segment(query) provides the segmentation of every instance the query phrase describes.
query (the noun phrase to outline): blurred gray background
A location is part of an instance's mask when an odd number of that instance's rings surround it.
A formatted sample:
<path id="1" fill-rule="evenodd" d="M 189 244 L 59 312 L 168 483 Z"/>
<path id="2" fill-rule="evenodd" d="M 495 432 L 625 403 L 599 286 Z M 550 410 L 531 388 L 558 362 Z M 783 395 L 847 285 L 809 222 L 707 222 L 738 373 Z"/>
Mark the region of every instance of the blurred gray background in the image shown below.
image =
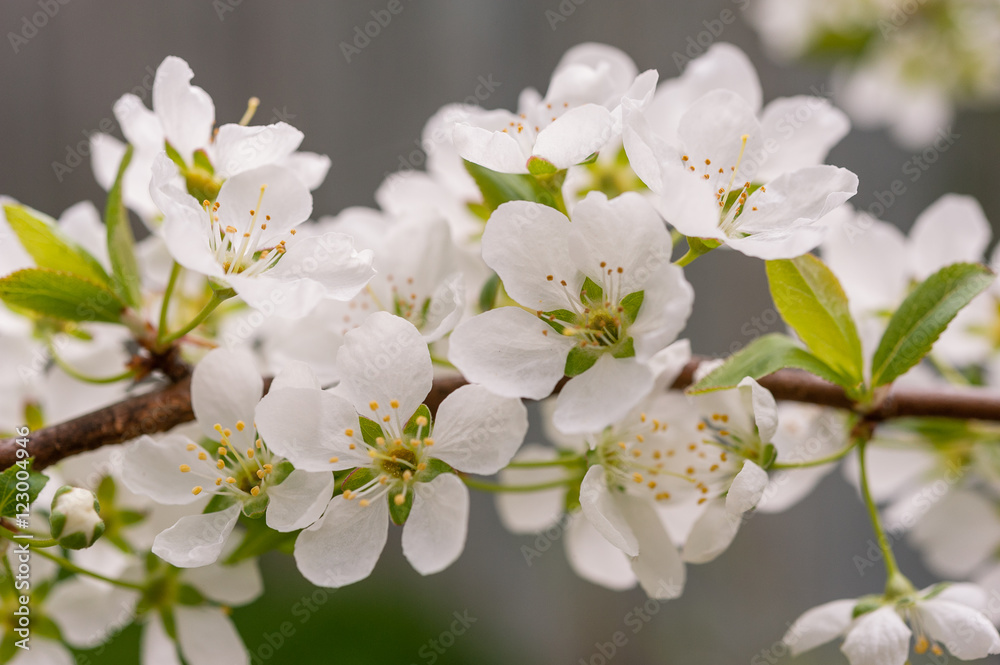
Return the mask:
<path id="1" fill-rule="evenodd" d="M 196 72 L 195 82 L 213 95 L 219 123 L 239 120 L 251 95 L 262 99 L 255 123 L 282 117 L 305 132 L 305 149 L 328 154 L 334 162 L 328 179 L 315 195 L 316 214 L 332 214 L 349 205 L 372 205 L 375 187 L 416 149 L 423 123 L 440 106 L 472 95 L 482 75 L 501 84 L 483 105 L 513 109 L 519 90 L 530 85 L 542 90 L 563 50 L 583 41 L 602 41 L 626 50 L 642 69 L 657 68 L 662 79 L 678 75 L 674 53 L 683 54 L 725 9 L 738 16 L 716 39 L 740 45 L 758 66 L 766 101 L 778 96 L 824 91 L 828 73 L 824 68 L 780 67 L 767 59 L 735 2 L 568 0 L 401 0 L 403 10 L 348 63 L 341 48 L 388 0 L 326 2 L 243 0 L 4 0 L 0 5 L 0 72 L 1 192 L 54 215 L 81 199 L 103 200 L 85 156 L 87 135 L 113 120 L 112 105 L 121 94 L 151 83 L 151 73 L 168 53 L 184 57 Z M 558 536 L 544 555 L 527 565 L 520 549 L 534 540 L 507 535 L 500 527 L 490 497 L 475 496 L 468 548 L 459 562 L 443 574 L 421 579 L 400 557 L 397 532 L 371 580 L 334 593 L 318 592 L 302 581 L 288 557 L 268 558 L 266 599 L 234 613 L 256 663 L 423 663 L 440 662 L 603 663 L 598 647 L 622 630 L 628 638 L 608 663 L 788 663 L 777 642 L 798 613 L 824 601 L 879 591 L 884 580 L 877 567 L 860 576 L 851 557 L 866 554 L 870 532 L 861 503 L 835 473 L 812 496 L 783 516 L 754 516 L 728 552 L 711 564 L 692 568 L 684 598 L 664 605 L 635 633 L 627 615 L 646 600 L 640 592 L 614 593 L 577 579 L 568 568 Z M 905 179 L 906 189 L 883 218 L 908 229 L 918 212 L 949 190 L 977 196 L 994 225 L 1000 220 L 999 114 L 960 114 L 952 129 L 959 137 L 914 184 L 901 170 L 913 154 L 895 147 L 884 133 L 855 131 L 833 150 L 829 162 L 855 170 L 862 182 L 854 205 L 865 208 L 896 179 Z M 687 333 L 697 353 L 722 354 L 750 340 L 747 333 L 771 307 L 762 262 L 719 251 L 700 260 L 687 271 L 700 297 Z M 137 634 L 130 629 L 104 650 L 80 655 L 79 663 L 133 663 Z M 442 654 L 430 646 L 464 609 L 478 620 Z M 932 580 L 904 545 L 900 561 L 918 584 Z M 846 662 L 833 647 L 796 662 Z M 51 14 L 40 28 L 27 27 L 46 6 Z"/>

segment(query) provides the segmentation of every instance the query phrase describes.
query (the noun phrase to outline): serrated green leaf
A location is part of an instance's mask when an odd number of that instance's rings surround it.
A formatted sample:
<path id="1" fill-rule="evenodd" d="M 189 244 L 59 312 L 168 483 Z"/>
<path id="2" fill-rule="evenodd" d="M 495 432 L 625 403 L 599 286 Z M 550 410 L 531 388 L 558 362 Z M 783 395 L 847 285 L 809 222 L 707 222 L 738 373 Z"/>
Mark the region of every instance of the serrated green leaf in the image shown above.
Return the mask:
<path id="1" fill-rule="evenodd" d="M 600 353 L 577 346 L 572 348 L 567 356 L 564 372 L 566 376 L 573 377 L 583 373 L 592 367 L 596 362 L 599 357 Z"/>
<path id="2" fill-rule="evenodd" d="M 79 277 L 69 273 L 43 268 L 31 268 L 18 271 L 0 279 L 0 300 L 16 308 L 27 309 L 41 315 L 63 320 L 117 323 L 126 305 L 108 288 L 96 282 Z"/>
<path id="3" fill-rule="evenodd" d="M 736 387 L 741 380 L 748 376 L 757 379 L 785 368 L 796 368 L 805 370 L 844 387 L 846 380 L 816 357 L 800 347 L 788 336 L 778 333 L 773 333 L 756 339 L 746 347 L 730 357 L 720 366 L 689 388 L 687 392 L 694 394 Z"/>
<path id="4" fill-rule="evenodd" d="M 13 517 L 26 511 L 18 511 L 19 503 L 21 508 L 27 507 L 37 499 L 39 493 L 48 481 L 48 477 L 39 472 L 32 470 L 33 458 L 28 458 L 13 465 L 0 473 L 0 517 Z M 19 493 L 27 496 L 18 497 Z"/>
<path id="5" fill-rule="evenodd" d="M 565 171 L 546 176 L 546 183 L 529 174 L 516 174 L 500 173 L 474 163 L 465 161 L 466 169 L 474 179 L 483 197 L 483 205 L 491 212 L 505 202 L 521 200 L 540 203 L 558 209 L 557 197 L 553 195 L 552 189 L 565 175 Z"/>
<path id="6" fill-rule="evenodd" d="M 132 157 L 133 147 L 129 145 L 120 163 L 115 182 L 108 194 L 105 210 L 105 220 L 108 248 L 112 271 L 111 287 L 118 296 L 129 305 L 137 309 L 141 303 L 140 276 L 135 255 L 134 240 L 127 210 L 123 203 L 122 195 L 123 179 Z"/>
<path id="7" fill-rule="evenodd" d="M 109 277 L 100 262 L 81 246 L 67 236 L 53 219 L 37 211 L 22 205 L 5 205 L 4 210 L 9 225 L 37 266 L 69 273 L 102 284 L 109 284 Z"/>
<path id="8" fill-rule="evenodd" d="M 872 365 L 872 386 L 876 387 L 890 383 L 916 365 L 931 349 L 934 343 L 961 309 L 993 282 L 994 274 L 985 266 L 967 263 L 956 263 L 943 268 L 929 277 L 912 291 L 892 316 L 875 353 Z"/>
<path id="9" fill-rule="evenodd" d="M 795 331 L 815 356 L 856 384 L 863 380 L 863 358 L 861 345 L 855 324 L 849 310 L 847 297 L 833 272 L 815 255 L 807 254 L 794 259 L 766 261 L 766 268 L 772 297 L 782 317 Z"/>

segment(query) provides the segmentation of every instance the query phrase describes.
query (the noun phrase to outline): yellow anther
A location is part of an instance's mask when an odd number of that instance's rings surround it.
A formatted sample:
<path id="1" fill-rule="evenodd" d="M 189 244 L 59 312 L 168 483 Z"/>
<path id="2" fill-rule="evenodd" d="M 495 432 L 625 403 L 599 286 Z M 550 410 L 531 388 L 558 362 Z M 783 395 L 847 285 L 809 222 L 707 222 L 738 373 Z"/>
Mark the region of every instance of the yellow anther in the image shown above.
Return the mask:
<path id="1" fill-rule="evenodd" d="M 406 500 L 404 495 L 403 494 L 399 494 L 394 497 L 394 501 L 395 505 L 400 506 L 404 504 Z"/>
<path id="2" fill-rule="evenodd" d="M 236 479 L 234 477 L 230 476 L 226 478 L 226 482 L 229 484 L 234 484 L 236 483 Z"/>
<path id="3" fill-rule="evenodd" d="M 350 443 L 352 444 L 349 444 L 349 449 L 352 450 L 356 449 L 356 447 L 354 443 Z"/>
<path id="4" fill-rule="evenodd" d="M 336 463 L 339 461 L 339 457 L 334 456 L 334 457 L 329 458 L 329 463 Z"/>
<path id="5" fill-rule="evenodd" d="M 623 450 L 627 449 L 627 445 L 624 441 L 621 441 L 617 442 L 618 447 L 622 449 Z"/>
<path id="6" fill-rule="evenodd" d="M 377 457 L 378 453 L 373 449 L 369 449 L 368 452 L 368 456 L 373 459 Z"/>
<path id="7" fill-rule="evenodd" d="M 264 464 L 263 467 L 270 474 L 273 470 L 273 465 L 268 463 L 269 464 Z"/>
<path id="8" fill-rule="evenodd" d="M 256 473 L 256 474 L 259 479 L 263 479 L 265 477 L 266 473 L 263 469 L 258 469 Z"/>
<path id="9" fill-rule="evenodd" d="M 222 483 L 222 478 L 217 478 L 215 482 L 216 486 L 220 486 Z"/>
<path id="10" fill-rule="evenodd" d="M 223 431 L 221 424 L 217 423 L 212 427 L 221 434 Z"/>
<path id="11" fill-rule="evenodd" d="M 192 443 L 188 443 L 190 444 L 187 444 L 186 449 L 188 451 L 193 451 L 197 448 L 196 444 Z"/>
<path id="12" fill-rule="evenodd" d="M 418 471 L 422 471 L 426 469 L 428 464 L 421 462 L 416 467 Z"/>
<path id="13" fill-rule="evenodd" d="M 182 473 L 186 473 L 191 471 L 191 467 L 189 465 L 185 464 L 181 464 L 179 468 L 179 469 Z"/>
<path id="14" fill-rule="evenodd" d="M 385 443 L 385 439 L 382 437 L 376 437 L 376 444 L 381 447 L 384 447 Z"/>
<path id="15" fill-rule="evenodd" d="M 207 460 L 207 453 L 203 451 L 200 451 L 197 456 L 199 460 Z"/>
<path id="16" fill-rule="evenodd" d="M 354 437 L 354 430 L 349 428 L 345 430 L 345 435 L 348 437 Z"/>
<path id="17" fill-rule="evenodd" d="M 225 428 L 222 432 L 224 436 L 228 438 L 232 436 L 232 430 L 228 428 Z"/>
<path id="18" fill-rule="evenodd" d="M 225 467 L 225 463 L 223 459 L 218 459 L 216 463 L 217 468 L 221 470 Z"/>
<path id="19" fill-rule="evenodd" d="M 928 639 L 924 636 L 920 636 L 917 640 L 914 646 L 914 651 L 918 654 L 924 654 L 928 649 L 930 645 Z"/>
<path id="20" fill-rule="evenodd" d="M 644 442 L 644 437 L 641 435 L 636 435 L 636 440 L 640 443 Z"/>
<path id="21" fill-rule="evenodd" d="M 932 644 L 931 649 L 932 653 L 937 656 L 942 656 L 943 652 L 941 648 L 938 644 Z"/>
<path id="22" fill-rule="evenodd" d="M 371 504 L 370 503 L 367 499 L 363 499 L 359 501 L 359 505 L 362 507 L 366 507 Z"/>
<path id="23" fill-rule="evenodd" d="M 639 473 L 635 473 L 634 472 L 633 477 L 634 482 L 638 483 L 642 483 L 643 481 L 643 476 Z"/>
<path id="24" fill-rule="evenodd" d="M 420 416 L 416 419 L 417 425 L 422 427 L 427 426 L 428 422 L 426 417 L 422 416 Z"/>
<path id="25" fill-rule="evenodd" d="M 427 437 L 423 439 L 423 445 L 429 447 L 434 445 L 434 440 L 431 438 Z"/>
<path id="26" fill-rule="evenodd" d="M 383 422 L 387 422 L 386 423 L 390 422 L 391 418 L 391 416 L 387 414 L 382 418 Z"/>
<path id="27" fill-rule="evenodd" d="M 192 495 L 196 495 L 200 494 L 203 490 L 204 489 L 200 486 L 195 486 L 192 490 Z"/>
<path id="28" fill-rule="evenodd" d="M 238 431 L 242 432 L 245 428 L 245 423 L 241 420 L 237 422 L 235 426 L 237 430 Z"/>
<path id="29" fill-rule="evenodd" d="M 258 496 L 260 493 L 260 487 L 258 486 L 253 486 L 255 487 L 251 488 L 250 492 L 252 496 Z"/>
<path id="30" fill-rule="evenodd" d="M 219 447 L 217 450 L 217 454 L 221 457 L 226 456 L 228 452 L 227 448 L 223 447 Z"/>
<path id="31" fill-rule="evenodd" d="M 262 440 L 258 437 L 255 442 L 255 446 L 257 449 L 261 449 L 263 444 Z"/>
<path id="32" fill-rule="evenodd" d="M 247 457 L 252 459 L 253 458 L 255 453 L 253 449 L 247 449 L 246 451 L 246 455 Z"/>
<path id="33" fill-rule="evenodd" d="M 399 407 L 399 401 L 394 399 L 390 401 L 390 407 L 394 409 L 398 409 Z"/>
<path id="34" fill-rule="evenodd" d="M 412 476 L 412 472 L 410 470 L 406 470 L 405 472 L 404 470 L 403 477 L 404 481 L 408 481 L 411 480 Z"/>
<path id="35" fill-rule="evenodd" d="M 377 402 L 372 400 L 369 404 L 371 410 L 375 411 L 377 410 L 379 406 Z"/>

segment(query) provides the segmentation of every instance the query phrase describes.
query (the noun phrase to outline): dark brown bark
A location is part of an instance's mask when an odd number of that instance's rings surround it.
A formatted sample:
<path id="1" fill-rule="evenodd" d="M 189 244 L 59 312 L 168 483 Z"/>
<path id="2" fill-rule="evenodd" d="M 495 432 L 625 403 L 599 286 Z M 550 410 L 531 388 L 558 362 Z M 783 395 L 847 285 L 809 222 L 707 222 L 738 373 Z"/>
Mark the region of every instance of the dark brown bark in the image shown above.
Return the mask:
<path id="1" fill-rule="evenodd" d="M 27 449 L 35 459 L 35 468 L 43 468 L 71 455 L 132 439 L 141 435 L 165 431 L 194 418 L 190 393 L 190 379 L 186 378 L 161 390 L 136 396 L 73 420 L 30 433 Z M 983 389 L 926 390 L 894 388 L 864 414 L 867 420 L 874 422 L 909 416 L 942 417 L 1000 422 L 1000 393 Z M 760 383 L 769 389 L 778 400 L 796 401 L 844 409 L 854 409 L 854 405 L 839 387 L 801 370 L 785 369 L 761 379 Z M 426 402 L 433 412 L 445 397 L 466 382 L 459 377 L 436 379 Z M 0 440 L 0 468 L 6 468 L 15 462 L 19 445 L 15 439 Z M 696 367 L 703 359 L 690 361 L 673 385 L 676 390 L 690 386 Z"/>

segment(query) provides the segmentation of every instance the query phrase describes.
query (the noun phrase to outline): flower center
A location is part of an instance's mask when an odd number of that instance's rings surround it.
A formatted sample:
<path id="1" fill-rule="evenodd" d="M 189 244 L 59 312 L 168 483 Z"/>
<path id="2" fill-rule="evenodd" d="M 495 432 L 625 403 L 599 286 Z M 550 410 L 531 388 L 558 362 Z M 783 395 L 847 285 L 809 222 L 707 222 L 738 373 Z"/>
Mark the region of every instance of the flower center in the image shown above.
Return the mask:
<path id="1" fill-rule="evenodd" d="M 260 210 L 267 187 L 267 184 L 261 186 L 256 208 L 249 211 L 250 221 L 247 230 L 241 233 L 235 226 L 222 226 L 218 212 L 221 206 L 219 202 L 211 203 L 206 199 L 202 204 L 209 217 L 211 228 L 210 238 L 212 251 L 226 274 L 242 274 L 250 276 L 262 273 L 275 266 L 286 251 L 286 240 L 281 240 L 271 246 L 260 248 L 268 223 L 271 219 L 270 215 L 261 215 Z M 297 230 L 291 229 L 288 234 L 294 236 Z"/>
<path id="2" fill-rule="evenodd" d="M 242 450 L 232 441 L 233 430 L 218 423 L 213 426 L 220 436 L 220 441 L 214 454 L 192 442 L 187 444 L 186 449 L 192 455 L 191 464 L 185 463 L 179 466 L 180 472 L 202 480 L 204 484 L 196 484 L 192 489 L 192 493 L 197 495 L 213 485 L 219 489 L 214 491 L 230 492 L 243 502 L 259 495 L 265 488 L 268 478 L 273 472 L 272 455 L 260 438 L 255 438 L 253 445 Z M 237 421 L 234 426 L 237 432 L 243 432 L 247 425 L 242 421 Z"/>

